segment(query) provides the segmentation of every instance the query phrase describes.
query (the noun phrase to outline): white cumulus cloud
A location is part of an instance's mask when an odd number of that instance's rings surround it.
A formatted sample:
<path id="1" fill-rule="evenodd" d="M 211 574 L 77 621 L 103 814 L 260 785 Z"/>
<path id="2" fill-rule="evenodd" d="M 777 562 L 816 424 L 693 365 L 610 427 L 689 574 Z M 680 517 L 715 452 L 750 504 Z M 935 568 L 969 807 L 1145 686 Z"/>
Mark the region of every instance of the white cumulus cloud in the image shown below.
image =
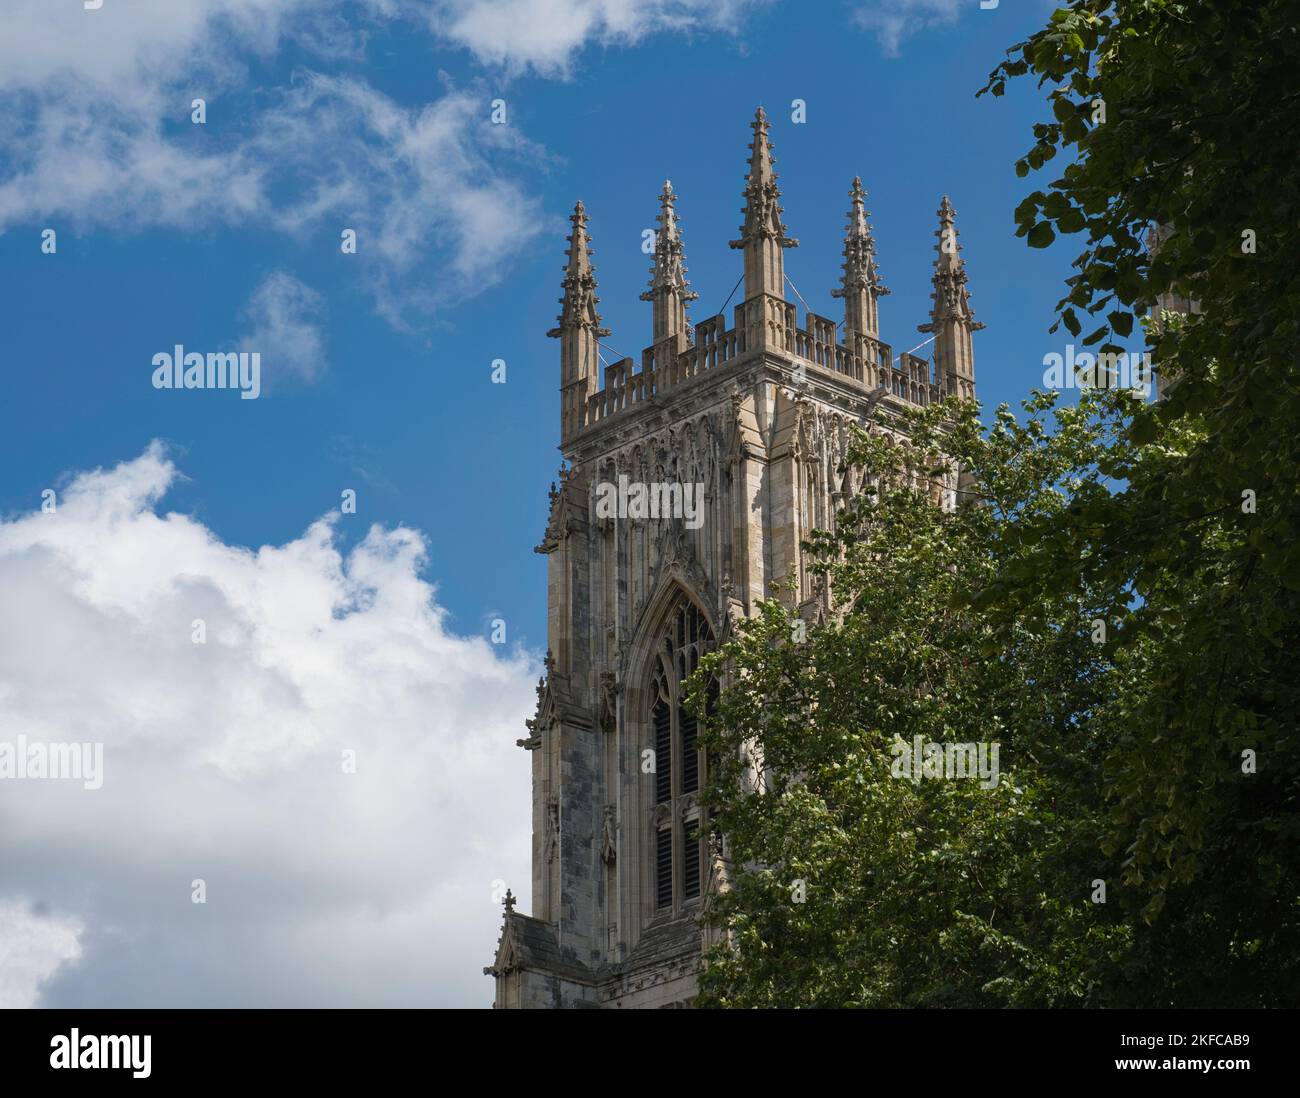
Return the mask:
<path id="1" fill-rule="evenodd" d="M 480 60 L 515 70 L 531 69 L 547 75 L 567 75 L 576 54 L 589 42 L 611 45 L 633 45 L 653 33 L 665 31 L 737 30 L 744 15 L 767 4 L 771 0 L 431 0 L 429 16 L 434 30 L 447 39 L 471 50 Z"/>
<path id="2" fill-rule="evenodd" d="M 137 459 L 73 478 L 52 514 L 34 512 L 0 522 L 0 742 L 103 743 L 103 788 L 65 780 L 3 780 L 0 794 L 0 987 L 16 972 L 12 997 L 69 1006 L 294 1005 L 485 1005 L 493 991 L 480 969 L 491 960 L 501 915 L 492 893 L 498 878 L 526 893 L 530 823 L 528 766 L 514 743 L 532 706 L 535 669 L 523 655 L 499 656 L 485 641 L 455 635 L 421 571 L 426 542 L 415 530 L 371 528 L 345 553 L 336 527 L 354 516 L 325 516 L 290 543 L 251 550 L 228 545 L 194 518 L 159 508 L 179 472 L 165 450 L 154 443 Z M 208 902 L 190 902 L 200 879 Z M 355 773 L 345 772 L 345 752 L 355 752 Z M 193 643 L 201 620 L 207 643 Z"/>

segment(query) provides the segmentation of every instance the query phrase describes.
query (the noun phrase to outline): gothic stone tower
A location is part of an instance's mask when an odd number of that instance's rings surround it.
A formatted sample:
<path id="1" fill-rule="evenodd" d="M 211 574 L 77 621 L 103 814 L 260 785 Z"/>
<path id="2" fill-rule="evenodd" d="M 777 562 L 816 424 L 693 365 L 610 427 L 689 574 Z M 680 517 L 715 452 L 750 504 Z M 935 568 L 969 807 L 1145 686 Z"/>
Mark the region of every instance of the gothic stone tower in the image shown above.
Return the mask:
<path id="1" fill-rule="evenodd" d="M 509 896 L 494 965 L 496 1007 L 638 1007 L 687 1005 L 694 995 L 704 941 L 696 920 L 712 891 L 726 887 L 726 845 L 710 838 L 697 795 L 707 776 L 693 718 L 681 706 L 681 682 L 706 650 L 780 583 L 812 622 L 830 611 L 830 595 L 810 578 L 800 543 L 814 528 L 832 528 L 839 502 L 859 489 L 862 472 L 843 464 L 851 426 L 891 432 L 900 406 L 974 394 L 973 315 L 948 198 L 939 209 L 932 314 L 921 330 L 934 338 L 933 361 L 894 352 L 879 338 L 878 301 L 884 295 L 860 182 L 853 180 L 840 285 L 831 292 L 845 303 L 843 325 L 808 312 L 802 327 L 785 295 L 784 250 L 797 246 L 784 225 L 767 121 L 760 107 L 754 121 L 740 235 L 730 245 L 744 254 L 744 295 L 728 327 L 724 314 L 688 324 L 689 287 L 675 193 L 664 184 L 649 289 L 653 336 L 637 370 L 630 358 L 604 365 L 588 215 L 580 201 L 573 212 L 558 325 L 548 334 L 560 340 L 561 450 L 569 465 L 551 492 L 549 521 L 538 551 L 548 557 L 549 655 L 528 739 L 533 775 L 532 916 L 523 915 Z"/>

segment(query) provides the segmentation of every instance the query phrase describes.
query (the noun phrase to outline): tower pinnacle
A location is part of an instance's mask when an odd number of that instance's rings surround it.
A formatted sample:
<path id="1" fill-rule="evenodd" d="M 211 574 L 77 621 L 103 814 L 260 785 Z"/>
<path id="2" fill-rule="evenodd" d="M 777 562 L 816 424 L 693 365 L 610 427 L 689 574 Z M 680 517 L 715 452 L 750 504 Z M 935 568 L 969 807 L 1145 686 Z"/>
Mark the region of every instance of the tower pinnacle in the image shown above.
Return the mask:
<path id="1" fill-rule="evenodd" d="M 933 284 L 931 321 L 917 329 L 935 336 L 935 362 L 946 393 L 969 399 L 974 396 L 974 374 L 972 333 L 985 327 L 975 321 L 969 302 L 970 294 L 966 287 L 968 279 L 955 226 L 955 212 L 946 194 L 937 213 L 940 227 L 934 235 L 939 239 Z"/>
<path id="2" fill-rule="evenodd" d="M 583 202 L 579 200 L 570 219 L 574 229 L 568 238 L 567 261 L 564 267 L 565 275 L 562 284 L 564 295 L 559 301 L 563 312 L 557 317 L 558 327 L 546 333 L 552 337 L 560 337 L 566 328 L 583 328 L 602 336 L 611 334 L 601 327 L 601 318 L 597 310 L 599 299 L 596 292 L 595 266 L 590 262 L 593 251 L 587 228 L 588 219 Z"/>
<path id="3" fill-rule="evenodd" d="M 659 227 L 656 237 L 649 289 L 640 295 L 640 300 L 653 302 L 653 339 L 655 343 L 687 331 L 687 302 L 698 299 L 698 295 L 690 290 L 684 258 L 684 247 L 675 209 L 676 196 L 669 181 L 665 181 L 660 197 Z"/>
<path id="4" fill-rule="evenodd" d="M 843 253 L 845 261 L 842 267 L 841 286 L 831 290 L 832 296 L 845 300 L 845 331 L 876 337 L 879 331 L 878 312 L 878 298 L 891 292 L 880 279 L 875 259 L 875 246 L 864 205 L 866 195 L 859 177 L 855 177 L 850 191 L 851 207 L 848 212 Z"/>
<path id="5" fill-rule="evenodd" d="M 768 121 L 761 105 L 751 126 L 754 132 L 748 173 L 746 177 L 744 216 L 739 239 L 730 242 L 731 249 L 744 249 L 745 263 L 744 273 L 746 300 L 765 294 L 783 298 L 783 249 L 798 246 L 798 240 L 786 237 L 787 226 L 781 220 L 783 209 L 779 203 L 780 195 L 768 133 Z"/>
<path id="6" fill-rule="evenodd" d="M 561 340 L 561 437 L 567 437 L 582 426 L 588 398 L 599 389 L 599 339 L 611 332 L 602 326 L 594 267 L 591 261 L 593 251 L 587 228 L 587 215 L 583 203 L 578 201 L 570 218 L 573 228 L 569 237 L 562 298 L 558 299 L 563 309 L 557 318 L 558 325 L 546 334 Z"/>

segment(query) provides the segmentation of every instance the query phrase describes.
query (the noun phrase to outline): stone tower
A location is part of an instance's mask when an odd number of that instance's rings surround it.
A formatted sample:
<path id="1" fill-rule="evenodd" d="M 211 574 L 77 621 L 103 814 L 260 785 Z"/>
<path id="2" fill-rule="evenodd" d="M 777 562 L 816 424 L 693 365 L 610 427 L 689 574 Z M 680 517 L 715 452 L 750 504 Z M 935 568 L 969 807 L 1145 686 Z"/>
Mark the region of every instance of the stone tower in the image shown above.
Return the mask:
<path id="1" fill-rule="evenodd" d="M 863 472 L 843 464 L 852 426 L 891 432 L 899 407 L 974 393 L 973 316 L 950 203 L 942 199 L 930 322 L 935 360 L 895 353 L 879 336 L 878 300 L 888 293 L 880 278 L 860 180 L 853 180 L 837 298 L 844 300 L 844 324 L 807 312 L 802 326 L 785 294 L 784 250 L 797 246 L 784 225 L 767 118 L 760 107 L 755 117 L 737 249 L 743 252 L 744 296 L 732 313 L 688 322 L 689 284 L 676 193 L 664 183 L 649 287 L 652 339 L 637 368 L 629 357 L 605 364 L 587 211 L 580 201 L 574 210 L 555 337 L 560 343 L 561 447 L 567 466 L 551 491 L 549 520 L 538 551 L 548 557 L 549 653 L 527 739 L 533 774 L 532 916 L 516 912 L 510 895 L 494 964 L 495 1007 L 636 1007 L 688 1005 L 694 996 L 704 941 L 696 920 L 712 892 L 727 887 L 726 842 L 711 833 L 697 797 L 708 776 L 693 717 L 682 708 L 680 684 L 699 658 L 780 583 L 809 622 L 830 612 L 830 594 L 809 575 L 800 542 L 815 528 L 832 528 L 840 502 L 858 490 Z M 935 502 L 953 499 L 941 486 Z"/>

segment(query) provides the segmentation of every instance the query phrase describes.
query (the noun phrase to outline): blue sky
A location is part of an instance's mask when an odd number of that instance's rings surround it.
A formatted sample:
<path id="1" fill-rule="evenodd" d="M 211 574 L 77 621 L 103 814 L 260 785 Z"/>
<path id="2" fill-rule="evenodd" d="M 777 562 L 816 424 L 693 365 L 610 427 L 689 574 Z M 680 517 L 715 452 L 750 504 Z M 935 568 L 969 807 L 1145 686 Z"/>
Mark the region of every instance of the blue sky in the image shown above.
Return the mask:
<path id="1" fill-rule="evenodd" d="M 788 273 L 815 311 L 838 318 L 841 306 L 831 300 L 850 179 L 863 176 L 889 296 L 882 305 L 882 334 L 900 351 L 923 340 L 937 201 L 948 192 L 956 205 L 977 317 L 989 326 L 977 338 L 978 386 L 986 403 L 1016 399 L 1041 376 L 1041 356 L 1062 341 L 1046 334 L 1071 252 L 1034 253 L 1013 236 L 1012 210 L 1027 188 L 1011 168 L 1042 108 L 1029 86 L 999 100 L 973 97 L 1003 50 L 1039 25 L 1048 6 L 1019 0 L 983 12 L 975 1 L 952 5 L 953 20 L 915 29 L 890 57 L 877 32 L 854 24 L 853 4 L 739 6 L 731 28 L 648 31 L 634 43 L 595 36 L 562 56 L 563 69 L 520 50 L 526 60 L 500 66 L 409 21 L 365 19 L 350 5 L 343 12 L 367 33 L 363 57 L 325 58 L 286 35 L 265 57 L 231 48 L 247 72 L 227 91 L 211 95 L 206 127 L 189 122 L 190 88 L 176 81 L 164 139 L 222 171 L 221 150 L 245 144 L 308 71 L 361 81 L 408 113 L 453 94 L 471 101 L 463 141 L 492 136 L 490 100 L 504 97 L 517 146 L 488 150 L 457 187 L 497 178 L 508 184 L 489 262 L 468 274 L 454 269 L 455 242 L 436 218 L 409 243 L 400 265 L 375 256 L 364 228 L 357 257 L 341 255 L 338 232 L 352 222 L 343 210 L 286 231 L 273 212 L 243 218 L 218 211 L 159 226 L 118 192 L 94 196 L 98 211 L 68 205 L 0 220 L 0 283 L 6 308 L 6 395 L 0 443 L 0 512 L 24 511 L 65 473 L 135 457 L 153 437 L 168 441 L 186 477 L 166 505 L 198 515 L 227 542 L 251 546 L 286 541 L 355 487 L 361 524 L 413 525 L 430 539 L 429 573 L 458 630 L 483 633 L 494 616 L 507 619 L 510 640 L 544 646 L 544 560 L 531 552 L 545 523 L 546 489 L 559 464 L 556 346 L 544 334 L 555 316 L 567 214 L 579 196 L 590 210 L 610 346 L 637 358 L 648 337 L 649 306 L 637 300 L 647 273 L 640 232 L 654 224 L 655 196 L 665 177 L 677 188 L 699 320 L 720 307 L 741 269 L 727 242 L 736 233 L 751 113 L 762 102 L 772 118 L 788 222 L 801 247 L 787 256 Z M 157 392 L 150 385 L 152 355 L 180 343 L 197 350 L 249 347 L 248 302 L 272 273 L 285 272 L 320 297 L 301 319 L 320 341 L 312 362 L 293 366 L 264 348 L 265 395 L 247 402 L 226 393 Z M 386 149 L 374 138 L 298 150 L 308 161 L 270 195 L 287 206 L 302 202 L 315 164 Z M 492 359 L 507 360 L 507 385 L 488 384 Z M 40 231 L 59 231 L 57 255 L 40 253 Z M 366 217 L 405 216 L 378 196 Z M 790 102 L 807 101 L 807 124 L 790 123 Z M 115 20 L 112 0 L 98 13 L 74 13 L 78 20 Z M 245 154 L 271 160 L 273 147 Z"/>
<path id="2" fill-rule="evenodd" d="M 1007 48 L 1047 21 L 1052 5 L 1038 0 L 861 0 L 813 5 L 761 0 L 108 0 L 91 12 L 77 0 L 9 0 L 0 52 L 0 283 L 4 384 L 0 407 L 0 738 L 104 743 L 106 778 L 97 792 L 37 781 L 0 784 L 0 988 L 0 1006 L 484 1005 L 505 884 L 527 896 L 530 771 L 518 748 L 545 644 L 545 559 L 535 554 L 559 460 L 556 320 L 568 214 L 579 197 L 589 210 L 609 346 L 638 358 L 651 325 L 642 242 L 665 177 L 674 181 L 699 320 L 719 310 L 742 270 L 735 238 L 754 107 L 768 110 L 791 236 L 785 270 L 815 311 L 831 317 L 850 180 L 863 177 L 888 296 L 881 304 L 882 336 L 901 352 L 924 339 L 939 197 L 952 196 L 977 315 L 976 384 L 986 407 L 1023 398 L 1066 338 L 1047 334 L 1074 248 L 1033 252 L 1015 238 L 1012 211 L 1030 186 L 1012 170 L 1045 106 L 1031 85 L 977 101 L 974 94 Z M 153 389 L 153 356 L 174 348 L 262 353 L 262 395 Z M 507 621 L 507 646 L 487 643 L 495 617 Z M 357 514 L 338 514 L 343 490 L 357 491 Z M 357 255 L 339 249 L 345 228 L 358 231 Z M 490 122 L 493 99 L 506 100 L 507 125 Z M 207 123 L 189 120 L 194 97 L 206 99 Z M 490 384 L 494 359 L 507 362 L 507 384 Z M 791 122 L 792 100 L 806 102 L 807 123 Z M 43 230 L 57 232 L 57 252 L 42 254 Z M 40 511 L 43 490 L 56 490 L 57 511 Z"/>

